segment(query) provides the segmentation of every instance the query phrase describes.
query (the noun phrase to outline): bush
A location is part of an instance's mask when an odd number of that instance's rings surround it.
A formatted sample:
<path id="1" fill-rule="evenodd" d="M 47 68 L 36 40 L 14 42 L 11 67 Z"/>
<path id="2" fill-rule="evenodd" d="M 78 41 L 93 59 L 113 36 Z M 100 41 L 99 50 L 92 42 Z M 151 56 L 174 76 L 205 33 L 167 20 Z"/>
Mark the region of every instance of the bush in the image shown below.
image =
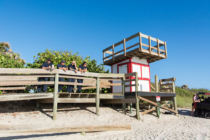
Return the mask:
<path id="1" fill-rule="evenodd" d="M 24 68 L 25 62 L 24 60 L 20 58 L 20 54 L 16 53 L 13 52 L 10 48 L 10 47 L 9 43 L 5 42 L 1 42 L 3 43 L 0 43 L 0 67 L 3 68 Z"/>
<path id="2" fill-rule="evenodd" d="M 77 53 L 72 54 L 72 52 L 66 51 L 54 51 L 46 49 L 44 52 L 41 52 L 36 55 L 38 56 L 33 56 L 34 58 L 34 62 L 32 63 L 27 63 L 27 68 L 41 68 L 42 64 L 47 61 L 47 58 L 51 58 L 52 63 L 54 64 L 55 68 L 57 68 L 57 65 L 63 60 L 65 61 L 67 66 L 73 62 L 71 61 L 76 61 L 77 65 L 78 68 L 84 61 L 87 62 L 87 68 L 88 72 L 103 73 L 109 73 L 109 70 L 105 70 L 104 65 L 102 64 L 97 64 L 97 61 L 95 60 L 91 60 L 89 55 L 83 59 L 83 57 Z M 83 90 L 83 92 L 88 93 L 94 93 L 96 89 L 86 89 L 88 90 Z M 111 90 L 109 89 L 104 88 L 103 91 L 103 92 L 107 92 Z M 54 90 L 49 88 L 48 91 L 52 91 Z"/>

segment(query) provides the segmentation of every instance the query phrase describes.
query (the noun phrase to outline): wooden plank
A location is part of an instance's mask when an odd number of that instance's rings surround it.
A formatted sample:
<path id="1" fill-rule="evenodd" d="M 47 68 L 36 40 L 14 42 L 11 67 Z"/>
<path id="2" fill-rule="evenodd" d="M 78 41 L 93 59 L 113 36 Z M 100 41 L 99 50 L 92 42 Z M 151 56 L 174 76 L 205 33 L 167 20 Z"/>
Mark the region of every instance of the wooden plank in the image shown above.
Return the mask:
<path id="1" fill-rule="evenodd" d="M 127 50 L 134 47 L 139 45 L 139 43 L 136 43 L 126 48 L 126 50 Z"/>
<path id="2" fill-rule="evenodd" d="M 142 41 L 141 36 L 141 32 L 139 32 L 139 51 L 142 51 Z"/>
<path id="3" fill-rule="evenodd" d="M 101 102 L 104 104 L 116 104 L 129 103 L 129 104 L 132 103 L 136 103 L 136 99 L 101 99 Z"/>
<path id="4" fill-rule="evenodd" d="M 37 80 L 38 76 L 22 76 L 24 75 L 18 76 L 13 76 L 15 75 L 11 76 L 7 75 L 3 76 L 0 75 L 0 81 L 13 81 L 18 80 L 19 81 L 23 80 L 24 81 L 29 80 L 33 81 Z"/>
<path id="5" fill-rule="evenodd" d="M 64 126 L 66 127 L 59 125 L 61 126 L 51 126 L 45 127 L 47 126 L 33 125 L 16 125 L 12 124 L 14 125 L 0 125 L 0 130 L 1 132 L 4 131 L 12 133 L 34 133 L 38 134 L 51 133 L 59 133 L 76 132 L 89 132 L 106 131 L 118 131 L 127 130 L 131 130 L 131 125 L 129 124 L 125 124 L 109 125 L 91 126 L 73 126 L 75 127 L 69 126 Z"/>
<path id="6" fill-rule="evenodd" d="M 58 86 L 59 74 L 57 73 L 56 72 L 55 77 L 54 91 L 53 102 L 53 120 L 56 120 L 57 118 L 57 107 L 58 93 Z"/>
<path id="7" fill-rule="evenodd" d="M 142 34 L 141 32 L 141 37 L 148 39 L 148 35 Z"/>
<path id="8" fill-rule="evenodd" d="M 88 86 L 94 86 L 96 84 L 89 84 L 81 83 L 67 82 L 60 82 L 59 80 L 58 84 L 63 85 L 75 85 Z"/>
<path id="9" fill-rule="evenodd" d="M 99 77 L 111 77 L 109 78 L 118 77 L 124 77 L 124 74 L 118 74 L 114 73 L 110 74 L 102 73 L 98 73 L 100 74 Z"/>
<path id="10" fill-rule="evenodd" d="M 135 76 L 136 74 L 136 72 L 132 72 L 134 73 L 127 73 L 125 74 L 125 78 L 132 76 Z"/>
<path id="11" fill-rule="evenodd" d="M 125 87 L 137 86 L 135 85 L 137 84 L 134 84 L 130 85 L 125 85 Z"/>
<path id="12" fill-rule="evenodd" d="M 161 90 L 172 90 L 174 88 L 162 88 L 161 86 Z"/>
<path id="13" fill-rule="evenodd" d="M 44 99 L 53 98 L 53 93 L 17 93 L 19 94 L 14 94 L 6 95 L 2 94 L 4 95 L 0 95 L 0 101 L 12 101 L 25 100 L 29 100 L 40 99 Z"/>
<path id="14" fill-rule="evenodd" d="M 95 103 L 96 101 L 96 99 L 94 98 L 58 98 L 58 103 Z"/>
<path id="15" fill-rule="evenodd" d="M 126 37 L 126 41 L 128 41 L 138 36 L 140 34 L 138 33 L 135 34 L 127 38 Z"/>
<path id="16" fill-rule="evenodd" d="M 29 85 L 53 85 L 54 83 L 54 81 L 47 81 L 43 82 L 33 81 L 11 81 L 3 82 L 5 81 L 0 81 L 0 86 L 14 86 Z"/>
<path id="17" fill-rule="evenodd" d="M 128 82 L 135 81 L 135 79 L 125 79 L 125 82 Z"/>
<path id="18" fill-rule="evenodd" d="M 112 46 L 109 47 L 103 50 L 103 52 L 107 51 L 113 48 L 112 47 Z"/>
<path id="19" fill-rule="evenodd" d="M 43 69 L 35 69 L 29 68 L 31 69 L 27 68 L 0 68 L 0 73 L 9 74 L 53 74 L 58 73 L 58 69 L 49 70 Z"/>
<path id="20" fill-rule="evenodd" d="M 126 40 L 124 39 L 123 40 L 124 53 L 124 56 L 126 56 L 126 45 L 125 44 Z"/>
<path id="21" fill-rule="evenodd" d="M 121 79 L 113 78 L 114 79 L 109 78 L 105 79 L 102 77 L 100 77 L 100 81 L 106 81 L 104 80 L 111 81 L 121 81 Z M 102 80 L 102 78 L 103 78 L 103 79 Z"/>
<path id="22" fill-rule="evenodd" d="M 149 45 L 142 43 L 141 42 L 142 46 L 149 47 Z"/>
<path id="23" fill-rule="evenodd" d="M 95 80 L 95 78 L 89 77 L 91 78 L 87 77 L 76 76 L 76 73 L 75 76 L 61 75 L 58 76 L 61 77 L 66 78 L 79 79 L 84 79 L 91 80 Z"/>
<path id="24" fill-rule="evenodd" d="M 152 111 L 155 111 L 156 109 L 157 108 L 154 108 L 147 110 L 141 113 L 141 115 L 147 114 L 148 113 Z"/>
<path id="25" fill-rule="evenodd" d="M 32 89 L 36 89 L 38 87 L 34 86 L 30 86 L 28 87 L 0 87 L 0 91 L 3 90 L 19 90 Z"/>
<path id="26" fill-rule="evenodd" d="M 176 81 L 176 78 L 174 77 L 166 79 L 161 79 L 159 80 L 163 82 L 170 81 Z"/>
<path id="27" fill-rule="evenodd" d="M 160 86 L 172 86 L 172 83 L 167 83 L 165 84 L 160 84 Z"/>
<path id="28" fill-rule="evenodd" d="M 86 72 L 83 72 L 82 75 L 80 71 L 78 71 L 76 75 L 79 76 L 81 76 L 85 77 L 86 76 L 97 77 L 101 74 L 98 73 Z M 61 74 L 70 75 L 74 75 L 75 77 L 75 71 L 70 70 L 64 71 L 60 69 L 58 69 L 58 73 Z"/>
<path id="29" fill-rule="evenodd" d="M 120 95 L 106 94 L 100 94 L 99 97 L 100 95 L 100 99 L 124 99 L 124 96 Z"/>

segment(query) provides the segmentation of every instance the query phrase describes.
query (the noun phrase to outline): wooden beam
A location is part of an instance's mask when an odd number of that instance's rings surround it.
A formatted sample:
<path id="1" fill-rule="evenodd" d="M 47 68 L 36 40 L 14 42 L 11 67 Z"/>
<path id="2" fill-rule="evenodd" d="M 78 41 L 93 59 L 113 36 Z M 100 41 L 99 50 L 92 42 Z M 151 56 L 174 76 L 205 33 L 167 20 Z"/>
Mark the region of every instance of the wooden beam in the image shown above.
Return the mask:
<path id="1" fill-rule="evenodd" d="M 4 82 L 6 81 L 0 81 L 0 86 L 14 86 L 29 85 L 53 85 L 54 83 L 54 81 L 47 81 L 43 82 L 33 81 L 10 81 Z"/>
<path id="2" fill-rule="evenodd" d="M 81 83 L 67 82 L 60 82 L 59 80 L 58 84 L 63 85 L 75 85 L 88 86 L 94 86 L 96 84 L 89 84 Z"/>
<path id="3" fill-rule="evenodd" d="M 149 52 L 151 55 L 151 37 L 149 35 L 148 39 L 149 43 L 148 41 L 149 47 Z"/>
<path id="4" fill-rule="evenodd" d="M 101 99 L 101 102 L 105 104 L 116 104 L 127 103 L 131 104 L 129 103 L 136 103 L 136 99 Z"/>
<path id="5" fill-rule="evenodd" d="M 76 76 L 76 72 L 75 75 L 75 76 L 61 75 L 58 76 L 61 77 L 66 78 L 79 79 L 84 79 L 91 80 L 95 80 L 95 78 L 89 77 L 91 78 L 87 77 Z"/>
<path id="6" fill-rule="evenodd" d="M 102 73 L 98 73 L 101 75 L 98 77 L 102 78 L 103 76 L 103 78 L 107 77 L 111 78 L 116 77 L 124 77 L 124 74 L 110 73 L 112 74 Z"/>
<path id="7" fill-rule="evenodd" d="M 133 76 L 137 75 L 136 74 L 136 72 L 132 72 L 134 73 L 127 73 L 125 74 L 125 78 Z"/>
<path id="8" fill-rule="evenodd" d="M 166 42 L 164 42 L 165 54 L 165 58 L 167 58 L 167 51 Z"/>
<path id="9" fill-rule="evenodd" d="M 139 32 L 139 50 L 141 53 L 142 49 L 142 41 L 141 36 L 141 32 Z"/>
<path id="10" fill-rule="evenodd" d="M 0 87 L 0 91 L 3 90 L 19 90 L 32 89 L 36 89 L 38 87 L 34 86 L 30 86 L 28 87 Z"/>
<path id="11" fill-rule="evenodd" d="M 69 126 L 58 126 L 50 127 L 49 125 L 49 128 L 44 127 L 36 125 L 27 125 L 29 126 L 23 125 L 0 125 L 0 130 L 3 131 L 10 131 L 12 133 L 37 133 L 41 134 L 48 133 L 59 133 L 76 132 L 89 132 L 106 131 L 118 131 L 127 130 L 131 130 L 131 125 L 129 124 L 120 124 L 116 125 L 110 125 L 92 126 L 73 126 L 75 127 Z"/>
<path id="12" fill-rule="evenodd" d="M 0 95 L 0 101 L 12 101 L 25 100 L 29 100 L 40 99 L 44 99 L 53 98 L 53 93 L 17 93 L 19 94 L 14 94 L 6 95 L 2 94 L 4 95 Z"/>
<path id="13" fill-rule="evenodd" d="M 115 60 L 114 57 L 114 47 L 115 47 L 113 43 L 112 48 L 112 60 L 114 61 Z"/>
<path id="14" fill-rule="evenodd" d="M 157 109 L 153 107 L 153 108 L 145 111 L 140 114 L 143 115 L 148 113 L 152 111 L 155 111 Z"/>
<path id="15" fill-rule="evenodd" d="M 155 91 L 158 92 L 159 90 L 158 81 L 158 77 L 159 76 L 155 75 Z"/>
<path id="16" fill-rule="evenodd" d="M 176 78 L 174 77 L 166 79 L 160 79 L 161 82 L 172 81 L 176 81 Z"/>
<path id="17" fill-rule="evenodd" d="M 125 87 L 137 86 L 135 85 L 137 84 L 134 84 L 130 85 L 125 85 Z"/>
<path id="18" fill-rule="evenodd" d="M 141 114 L 139 112 L 139 105 L 138 92 L 138 81 L 139 81 L 138 77 L 138 73 L 136 71 L 135 74 L 135 81 L 136 79 L 135 84 L 136 84 L 135 88 L 135 92 L 136 104 L 136 112 L 137 120 L 139 120 L 141 116 Z"/>
<path id="19" fill-rule="evenodd" d="M 126 45 L 125 44 L 126 40 L 124 39 L 123 40 L 124 53 L 124 56 L 126 56 Z"/>
<path id="20" fill-rule="evenodd" d="M 95 103 L 96 101 L 96 99 L 94 98 L 58 98 L 58 101 L 56 102 L 61 103 Z"/>
<path id="21" fill-rule="evenodd" d="M 35 69 L 29 68 L 31 69 L 27 68 L 0 68 L 0 73 L 3 74 L 53 74 L 58 73 L 58 69 L 49 70 L 45 69 Z"/>
<path id="22" fill-rule="evenodd" d="M 127 50 L 136 46 L 140 44 L 138 43 L 136 43 L 126 48 L 126 50 Z"/>

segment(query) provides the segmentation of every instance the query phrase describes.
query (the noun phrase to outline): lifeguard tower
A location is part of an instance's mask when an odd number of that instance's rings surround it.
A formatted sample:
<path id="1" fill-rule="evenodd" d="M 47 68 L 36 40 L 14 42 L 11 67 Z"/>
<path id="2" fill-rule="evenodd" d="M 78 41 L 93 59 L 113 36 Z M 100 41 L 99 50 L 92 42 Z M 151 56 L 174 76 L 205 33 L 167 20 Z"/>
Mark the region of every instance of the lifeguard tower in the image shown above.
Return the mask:
<path id="1" fill-rule="evenodd" d="M 139 81 L 138 82 L 138 91 L 146 91 L 150 92 L 150 66 L 149 64 L 156 61 L 167 58 L 167 53 L 166 42 L 160 40 L 147 35 L 143 34 L 139 32 L 114 44 L 111 46 L 103 50 L 103 59 L 104 65 L 108 65 L 111 66 L 111 72 L 114 73 L 128 73 L 137 72 Z M 119 86 L 113 86 L 112 91 L 114 93 L 118 92 L 122 92 L 122 88 Z M 125 87 L 125 92 L 131 92 L 135 91 L 135 86 Z M 126 82 L 125 85 L 131 85 L 135 83 L 135 81 L 134 77 L 127 77 L 130 79 L 134 79 L 134 81 L 130 81 L 130 83 Z M 116 83 L 119 81 L 114 81 L 112 82 Z"/>

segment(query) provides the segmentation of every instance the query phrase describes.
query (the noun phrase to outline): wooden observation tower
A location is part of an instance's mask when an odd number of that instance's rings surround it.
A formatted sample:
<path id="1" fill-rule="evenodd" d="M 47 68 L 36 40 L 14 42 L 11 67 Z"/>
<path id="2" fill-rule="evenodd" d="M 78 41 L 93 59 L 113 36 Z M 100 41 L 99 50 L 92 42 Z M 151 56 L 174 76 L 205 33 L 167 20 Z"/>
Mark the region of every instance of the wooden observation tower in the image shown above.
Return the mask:
<path id="1" fill-rule="evenodd" d="M 143 34 L 139 32 L 114 44 L 111 46 L 103 50 L 103 61 L 104 65 L 108 65 L 111 66 L 111 72 L 114 73 L 127 73 L 138 72 L 138 80 L 139 78 L 138 85 L 138 91 L 150 91 L 150 66 L 149 64 L 156 61 L 167 58 L 167 53 L 166 42 L 160 40 L 147 35 Z M 122 88 L 118 86 L 113 86 L 112 91 L 113 93 L 118 92 L 122 92 Z M 135 86 L 130 86 L 132 87 L 126 87 L 125 92 L 131 92 L 135 91 Z M 125 85 L 132 84 L 136 83 L 134 82 L 136 81 L 131 81 L 130 83 L 126 82 Z M 129 79 L 134 79 L 134 77 L 129 77 Z M 113 83 L 117 83 L 117 80 L 116 82 Z"/>

